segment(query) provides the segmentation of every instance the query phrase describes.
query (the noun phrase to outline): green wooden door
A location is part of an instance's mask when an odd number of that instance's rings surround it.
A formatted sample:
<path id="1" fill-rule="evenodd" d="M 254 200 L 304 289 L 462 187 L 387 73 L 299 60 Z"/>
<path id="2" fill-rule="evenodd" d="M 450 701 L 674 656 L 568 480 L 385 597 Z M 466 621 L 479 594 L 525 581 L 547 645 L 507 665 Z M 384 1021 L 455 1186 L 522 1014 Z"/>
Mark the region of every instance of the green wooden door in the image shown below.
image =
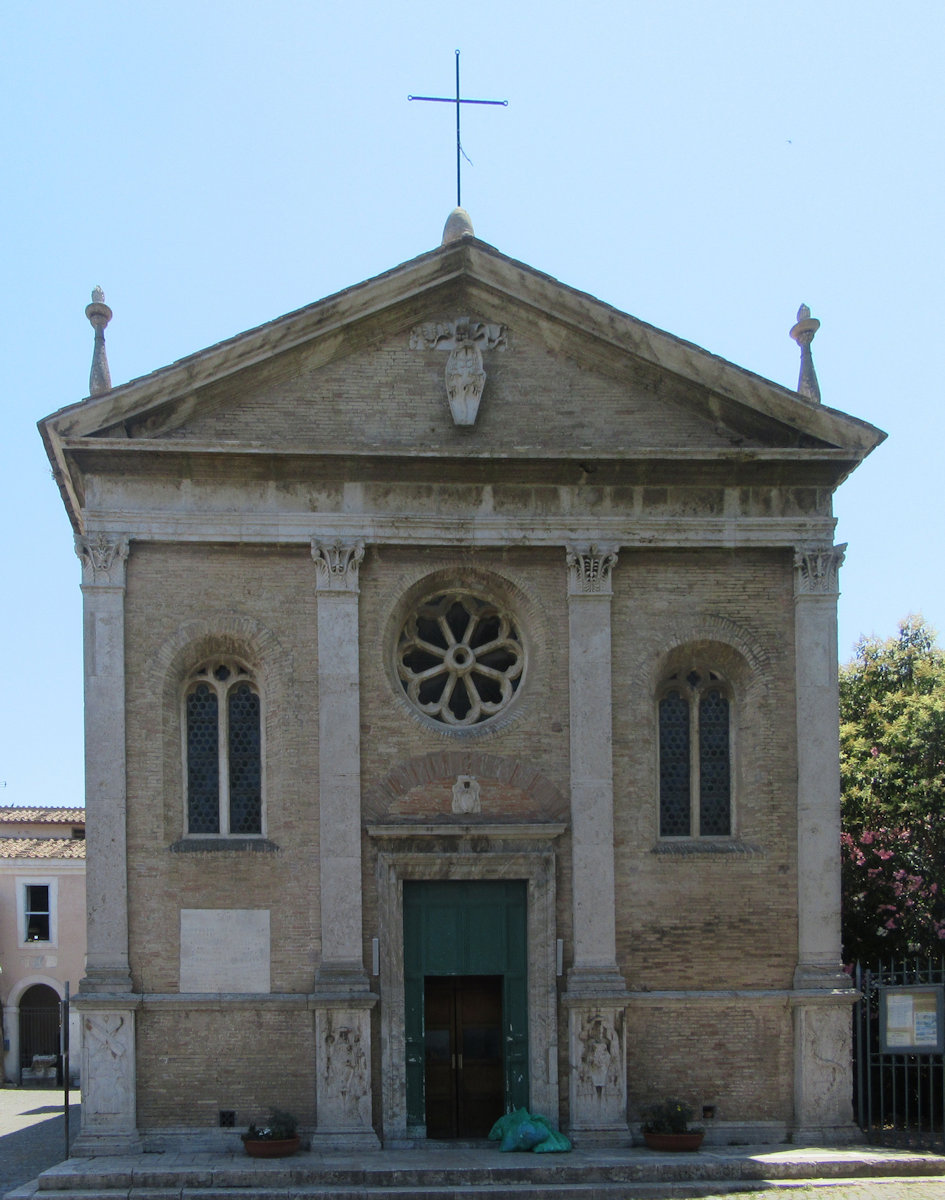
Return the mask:
<path id="1" fill-rule="evenodd" d="M 415 1128 L 426 1124 L 424 986 L 426 977 L 500 976 L 502 980 L 502 1040 L 505 1111 L 528 1104 L 526 881 L 404 881 L 404 972 L 408 1126 Z"/>

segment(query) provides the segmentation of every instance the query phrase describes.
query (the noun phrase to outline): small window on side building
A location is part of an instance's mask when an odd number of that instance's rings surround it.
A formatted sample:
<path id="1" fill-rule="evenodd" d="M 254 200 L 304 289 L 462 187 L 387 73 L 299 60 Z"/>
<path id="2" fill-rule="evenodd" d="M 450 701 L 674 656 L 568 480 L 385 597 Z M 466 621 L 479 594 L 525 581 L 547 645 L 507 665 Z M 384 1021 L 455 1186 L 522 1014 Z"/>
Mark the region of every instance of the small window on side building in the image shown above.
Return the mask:
<path id="1" fill-rule="evenodd" d="M 45 884 L 26 884 L 25 889 L 25 942 L 50 942 L 51 936 L 49 886 Z"/>

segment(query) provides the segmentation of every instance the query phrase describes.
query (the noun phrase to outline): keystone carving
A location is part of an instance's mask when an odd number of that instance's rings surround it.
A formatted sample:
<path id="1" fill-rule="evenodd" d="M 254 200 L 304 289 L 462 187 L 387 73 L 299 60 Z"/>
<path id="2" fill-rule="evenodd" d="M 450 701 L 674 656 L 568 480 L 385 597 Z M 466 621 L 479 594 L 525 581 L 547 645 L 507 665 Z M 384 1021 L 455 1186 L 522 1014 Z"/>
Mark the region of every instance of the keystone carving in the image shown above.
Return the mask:
<path id="1" fill-rule="evenodd" d="M 479 783 L 475 776 L 458 775 L 452 789 L 452 811 L 458 815 L 464 815 L 477 814 L 481 812 L 481 791 Z"/>
<path id="2" fill-rule="evenodd" d="M 445 372 L 447 396 L 455 425 L 472 427 L 475 423 L 487 376 L 483 366 L 482 350 L 505 350 L 508 344 L 506 326 L 473 321 L 466 316 L 447 322 L 430 322 L 412 328 L 409 342 L 411 349 L 441 349 L 450 351 Z"/>
<path id="3" fill-rule="evenodd" d="M 359 568 L 364 556 L 365 548 L 363 542 L 347 543 L 337 542 L 330 544 L 322 543 L 313 539 L 311 545 L 311 554 L 317 570 L 317 586 L 319 590 L 357 592 Z"/>
<path id="4" fill-rule="evenodd" d="M 611 574 L 618 560 L 617 549 L 593 544 L 585 548 L 567 546 L 567 564 L 569 572 L 569 595 L 612 595 Z"/>
<path id="5" fill-rule="evenodd" d="M 843 562 L 846 549 L 846 543 L 823 550 L 813 549 L 799 549 L 795 551 L 794 565 L 795 581 L 795 595 L 837 595 L 839 591 L 839 569 Z"/>

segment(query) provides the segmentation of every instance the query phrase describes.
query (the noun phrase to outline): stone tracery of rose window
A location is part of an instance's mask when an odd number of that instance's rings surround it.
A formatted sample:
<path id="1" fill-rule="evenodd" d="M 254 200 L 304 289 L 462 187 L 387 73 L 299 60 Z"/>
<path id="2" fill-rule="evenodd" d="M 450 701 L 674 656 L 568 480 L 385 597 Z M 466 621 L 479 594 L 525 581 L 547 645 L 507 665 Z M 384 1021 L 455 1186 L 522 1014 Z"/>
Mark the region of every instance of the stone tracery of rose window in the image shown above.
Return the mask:
<path id="1" fill-rule="evenodd" d="M 396 661 L 398 675 L 408 699 L 420 712 L 445 725 L 465 727 L 478 725 L 504 709 L 511 702 L 521 681 L 525 665 L 525 652 L 513 618 L 491 601 L 469 593 L 449 592 L 426 598 L 407 619 L 398 641 Z"/>

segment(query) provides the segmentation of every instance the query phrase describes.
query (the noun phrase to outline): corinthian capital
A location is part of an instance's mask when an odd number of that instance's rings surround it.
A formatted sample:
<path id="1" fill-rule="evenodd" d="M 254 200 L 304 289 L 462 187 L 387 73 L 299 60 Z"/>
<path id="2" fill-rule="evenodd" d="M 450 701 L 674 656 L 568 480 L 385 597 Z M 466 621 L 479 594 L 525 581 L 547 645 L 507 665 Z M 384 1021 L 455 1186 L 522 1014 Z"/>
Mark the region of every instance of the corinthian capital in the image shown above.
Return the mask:
<path id="1" fill-rule="evenodd" d="M 612 595 L 611 575 L 618 558 L 616 548 L 592 544 L 586 547 L 567 545 L 567 563 L 569 574 L 569 595 Z"/>
<path id="2" fill-rule="evenodd" d="M 795 596 L 810 595 L 839 595 L 839 569 L 844 560 L 846 543 L 825 549 L 799 548 L 795 550 L 794 562 Z"/>
<path id="3" fill-rule="evenodd" d="M 129 535 L 98 532 L 87 536 L 77 535 L 75 539 L 75 550 L 82 563 L 83 572 L 82 579 L 83 586 L 96 585 L 100 586 L 123 587 L 125 582 L 125 568 L 129 550 Z"/>
<path id="4" fill-rule="evenodd" d="M 347 543 L 337 542 L 331 544 L 323 543 L 313 539 L 311 545 L 312 556 L 317 572 L 317 587 L 319 591 L 358 592 L 359 568 L 364 556 L 364 542 Z"/>

